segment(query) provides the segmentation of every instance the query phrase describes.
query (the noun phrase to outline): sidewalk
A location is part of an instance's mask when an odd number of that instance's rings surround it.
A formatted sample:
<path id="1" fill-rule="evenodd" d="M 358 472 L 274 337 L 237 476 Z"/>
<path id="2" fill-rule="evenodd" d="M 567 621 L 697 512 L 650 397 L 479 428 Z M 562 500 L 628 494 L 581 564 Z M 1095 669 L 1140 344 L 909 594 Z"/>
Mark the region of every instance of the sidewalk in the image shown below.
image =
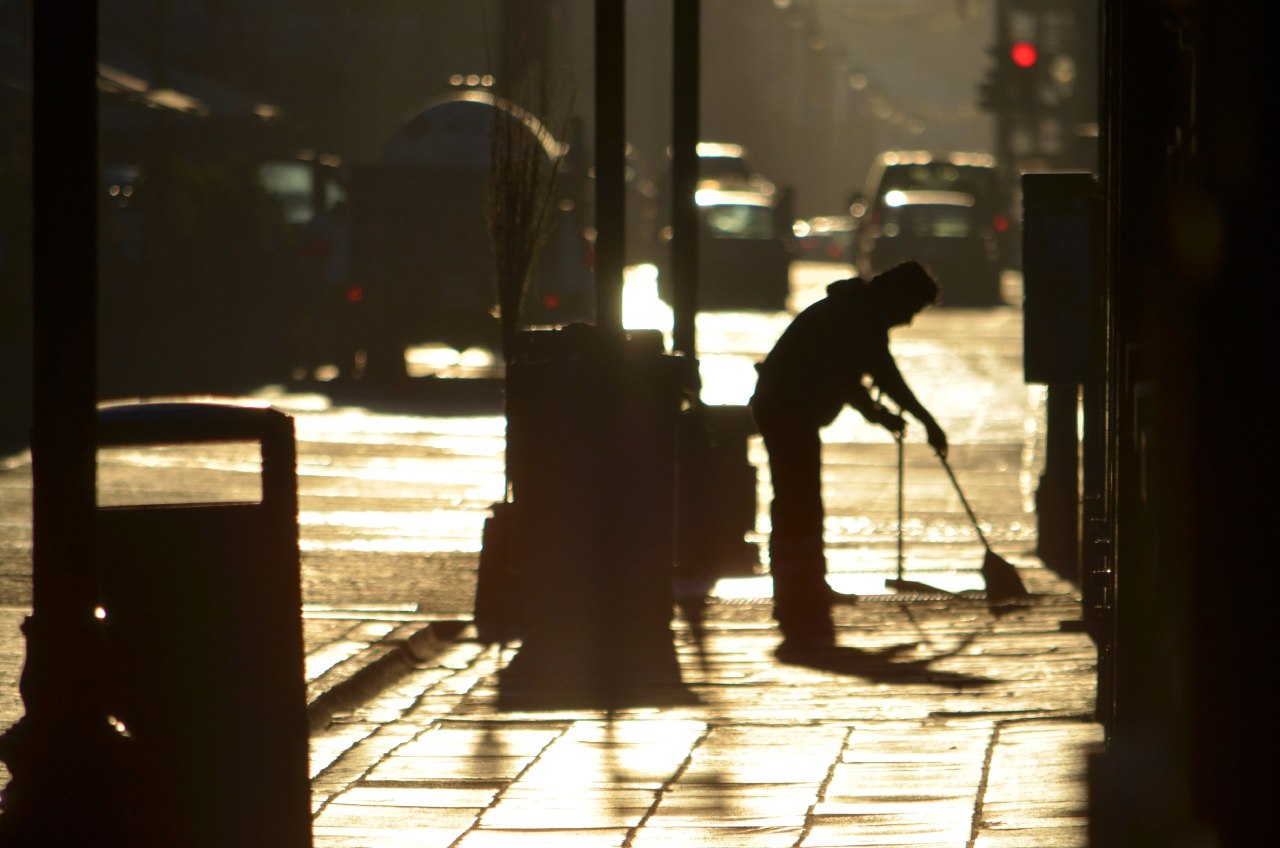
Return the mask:
<path id="1" fill-rule="evenodd" d="M 699 702 L 678 707 L 507 713 L 496 709 L 497 671 L 511 656 L 468 640 L 464 622 L 431 621 L 405 610 L 307 611 L 308 673 L 313 726 L 311 763 L 316 848 L 344 846 L 491 848 L 495 846 L 873 846 L 1086 846 L 1085 761 L 1103 735 L 1091 718 L 1096 687 L 1094 646 L 1085 635 L 1061 629 L 1080 612 L 1071 587 L 1033 561 L 1013 558 L 1034 598 L 1026 605 L 994 614 L 982 600 L 872 597 L 837 611 L 840 644 L 849 649 L 838 670 L 781 664 L 772 654 L 778 640 L 765 599 L 711 603 L 703 662 L 680 619 L 673 623 L 685 683 Z"/>

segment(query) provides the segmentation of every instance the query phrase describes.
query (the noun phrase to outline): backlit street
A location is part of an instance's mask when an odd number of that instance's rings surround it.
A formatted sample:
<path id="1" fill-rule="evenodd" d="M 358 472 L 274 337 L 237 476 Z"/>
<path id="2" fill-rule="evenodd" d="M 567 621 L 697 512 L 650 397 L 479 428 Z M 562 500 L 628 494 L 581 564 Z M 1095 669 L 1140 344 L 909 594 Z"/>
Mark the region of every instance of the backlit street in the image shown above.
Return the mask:
<path id="1" fill-rule="evenodd" d="M 236 402 L 272 405 L 295 416 L 299 454 L 300 522 L 304 596 L 308 603 L 325 605 L 396 604 L 441 613 L 469 613 L 483 525 L 490 504 L 502 498 L 504 429 L 502 415 L 440 416 L 427 409 L 395 414 L 335 405 L 323 396 L 292 394 L 274 386 Z M 980 310 L 928 310 L 910 327 L 893 331 L 893 346 L 906 378 L 947 429 L 952 446 L 952 464 L 993 545 L 1005 556 L 1025 555 L 1035 544 L 1034 493 L 1043 459 L 1043 387 L 1026 385 L 1021 374 L 1021 313 L 1012 306 Z M 824 433 L 830 569 L 839 588 L 860 593 L 884 592 L 883 577 L 896 567 L 896 451 L 890 435 L 848 410 Z M 260 469 L 253 445 L 104 451 L 99 462 L 100 505 L 256 499 Z M 925 444 L 921 428 L 909 426 L 906 453 L 906 562 L 910 575 L 953 591 L 979 588 L 980 545 L 946 476 Z M 745 405 L 754 384 L 753 362 L 760 360 L 788 322 L 788 313 L 707 313 L 698 322 L 705 403 Z M 30 546 L 30 465 L 22 455 L 5 458 L 0 485 L 0 604 L 19 606 L 29 602 Z M 803 307 L 843 272 L 839 266 L 797 264 L 792 306 Z M 756 543 L 767 541 L 768 471 L 762 445 L 753 437 L 749 453 L 760 480 Z M 972 540 L 972 555 L 956 560 L 951 546 L 942 555 L 934 543 Z M 633 326 L 655 318 L 651 312 L 634 319 Z M 749 590 L 767 591 L 767 581 Z"/>

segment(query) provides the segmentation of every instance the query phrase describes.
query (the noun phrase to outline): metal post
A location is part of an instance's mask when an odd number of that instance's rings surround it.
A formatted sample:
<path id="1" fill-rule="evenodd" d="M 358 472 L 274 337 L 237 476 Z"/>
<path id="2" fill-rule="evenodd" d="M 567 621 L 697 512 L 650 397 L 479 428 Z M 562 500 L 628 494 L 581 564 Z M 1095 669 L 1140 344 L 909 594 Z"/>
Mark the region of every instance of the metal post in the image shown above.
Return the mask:
<path id="1" fill-rule="evenodd" d="M 596 218 L 597 222 L 596 259 L 597 325 L 606 333 L 622 333 L 622 291 L 625 255 L 625 0 L 596 0 Z"/>
<path id="2" fill-rule="evenodd" d="M 1036 495 L 1038 526 L 1037 553 L 1047 566 L 1060 575 L 1078 585 L 1082 582 L 1079 567 L 1079 439 L 1077 421 L 1079 406 L 1079 386 L 1075 383 L 1050 383 L 1047 388 L 1046 455 L 1045 466 Z"/>
<path id="3" fill-rule="evenodd" d="M 698 308 L 698 216 L 695 198 L 698 175 L 697 147 L 699 132 L 700 88 L 700 0 L 674 0 L 672 184 L 672 239 L 671 248 L 673 279 L 673 350 L 691 358 L 696 357 L 696 316 Z"/>
<path id="4" fill-rule="evenodd" d="M 33 3 L 34 345 L 32 457 L 33 481 L 33 613 L 24 624 L 28 650 L 21 683 L 26 716 L 5 735 L 0 753 L 13 775 L 3 794 L 0 839 L 5 845 L 116 844 L 112 820 L 128 814 L 117 803 L 121 789 L 108 779 L 113 739 L 99 698 L 94 651 L 97 641 L 95 561 L 96 246 L 97 158 L 96 94 L 98 9 L 94 0 L 74 0 L 62 4 Z"/>

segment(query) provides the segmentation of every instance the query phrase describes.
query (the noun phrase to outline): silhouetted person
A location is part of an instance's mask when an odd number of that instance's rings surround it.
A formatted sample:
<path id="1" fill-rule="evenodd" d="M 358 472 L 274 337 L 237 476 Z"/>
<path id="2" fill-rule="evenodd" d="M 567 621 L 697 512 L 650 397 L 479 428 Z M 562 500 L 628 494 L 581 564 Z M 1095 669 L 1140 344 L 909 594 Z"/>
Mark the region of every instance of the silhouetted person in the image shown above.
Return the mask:
<path id="1" fill-rule="evenodd" d="M 865 377 L 926 427 L 929 444 L 944 457 L 948 446 L 945 433 L 906 384 L 889 349 L 889 328 L 909 324 L 916 314 L 938 299 L 938 284 L 920 264 L 907 261 L 867 281 L 856 278 L 837 281 L 828 286 L 826 297 L 803 310 L 788 326 L 758 370 L 758 382 L 750 407 L 767 449 L 774 493 L 771 509 L 770 564 L 774 590 L 774 615 L 784 638 L 778 654 L 815 652 L 835 645 L 830 605 L 840 597 L 825 582 L 820 430 L 832 422 L 847 402 L 868 420 L 898 434 L 905 428 L 904 419 L 875 401 L 863 381 Z"/>

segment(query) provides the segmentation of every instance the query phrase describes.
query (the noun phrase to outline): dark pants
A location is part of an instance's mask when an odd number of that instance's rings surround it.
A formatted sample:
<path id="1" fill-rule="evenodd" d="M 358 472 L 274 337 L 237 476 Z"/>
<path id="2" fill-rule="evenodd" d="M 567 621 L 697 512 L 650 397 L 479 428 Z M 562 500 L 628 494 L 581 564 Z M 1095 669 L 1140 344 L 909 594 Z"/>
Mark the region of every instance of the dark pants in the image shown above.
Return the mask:
<path id="1" fill-rule="evenodd" d="M 785 638 L 828 640 L 833 633 L 823 537 L 824 510 L 821 489 L 821 444 L 818 426 L 793 420 L 784 412 L 775 416 L 769 408 L 753 405 L 753 413 L 767 451 L 774 495 L 771 505 L 770 566 L 774 590 L 774 616 Z"/>

